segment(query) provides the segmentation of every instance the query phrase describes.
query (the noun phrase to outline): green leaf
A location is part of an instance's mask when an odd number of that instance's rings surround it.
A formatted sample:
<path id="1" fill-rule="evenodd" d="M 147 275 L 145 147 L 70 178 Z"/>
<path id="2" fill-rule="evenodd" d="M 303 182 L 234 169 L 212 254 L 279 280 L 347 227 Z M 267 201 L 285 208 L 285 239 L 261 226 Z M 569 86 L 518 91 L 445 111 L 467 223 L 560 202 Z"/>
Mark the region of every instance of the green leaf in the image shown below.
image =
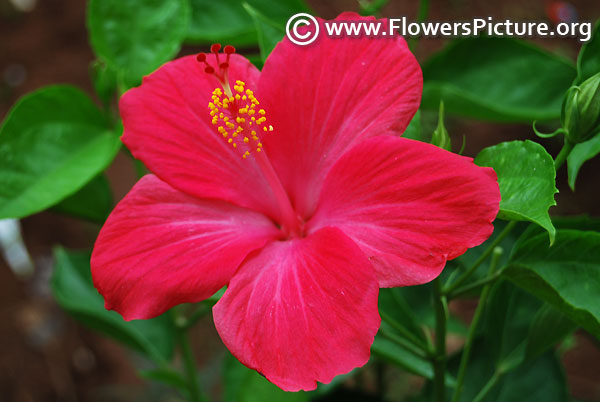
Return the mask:
<path id="1" fill-rule="evenodd" d="M 525 354 L 527 359 L 535 358 L 561 341 L 576 329 L 577 325 L 563 314 L 545 303 L 533 318 L 533 319 L 527 339 Z"/>
<path id="2" fill-rule="evenodd" d="M 89 220 L 98 223 L 103 223 L 111 212 L 113 204 L 112 192 L 107 177 L 103 174 L 96 177 L 77 192 L 53 207 L 55 211 Z"/>
<path id="3" fill-rule="evenodd" d="M 421 111 L 418 109 L 416 113 L 407 127 L 404 133 L 402 134 L 402 138 L 414 139 L 415 140 L 424 141 L 422 131 L 421 115 Z"/>
<path id="4" fill-rule="evenodd" d="M 548 231 L 551 244 L 554 240 L 555 229 L 549 217 L 548 210 L 551 206 L 556 205 L 554 194 L 558 192 L 555 185 L 555 171 L 553 159 L 542 146 L 531 141 L 512 141 L 503 143 L 483 149 L 476 158 L 475 163 L 480 166 L 492 167 L 496 171 L 501 194 L 500 211 L 498 217 L 502 219 L 533 222 L 541 226 Z"/>
<path id="5" fill-rule="evenodd" d="M 472 401 L 490 381 L 492 385 L 483 401 L 490 402 L 515 402 L 523 400 L 523 395 L 527 395 L 527 401 L 554 401 L 559 402 L 568 401 L 564 376 L 560 364 L 552 352 L 527 360 L 525 358 L 525 348 L 527 336 L 530 332 L 531 318 L 544 306 L 538 299 L 514 286 L 511 282 L 502 281 L 494 286 L 486 305 L 477 340 L 474 344 L 468 366 L 460 401 Z M 449 371 L 454 374 L 458 369 L 460 353 L 449 361 Z M 540 381 L 544 382 L 544 387 L 539 387 Z"/>
<path id="6" fill-rule="evenodd" d="M 581 49 L 578 57 L 577 64 L 578 75 L 577 82 L 580 83 L 591 77 L 600 71 L 600 20 L 596 22 L 593 34 L 592 39 L 584 44 Z"/>
<path id="7" fill-rule="evenodd" d="M 255 371 L 248 368 L 243 365 L 229 353 L 225 359 L 224 372 L 224 384 L 227 384 L 224 394 L 223 402 L 262 402 L 266 401 L 297 402 L 307 402 L 310 396 L 304 392 L 285 392 L 267 380 Z"/>
<path id="8" fill-rule="evenodd" d="M 576 75 L 575 67 L 566 60 L 527 43 L 509 38 L 495 38 L 479 37 L 456 40 L 448 47 L 435 55 L 423 66 L 424 88 L 422 105 L 428 109 L 437 110 L 441 99 L 445 101 L 447 113 L 460 115 L 485 120 L 504 122 L 530 122 L 534 120 L 559 119 L 564 94 L 571 85 Z"/>
<path id="9" fill-rule="evenodd" d="M 432 365 L 428 360 L 416 355 L 405 348 L 379 335 L 377 335 L 370 351 L 375 355 L 397 366 L 402 368 L 408 372 L 432 380 L 434 375 Z"/>
<path id="10" fill-rule="evenodd" d="M 237 46 L 250 46 L 257 43 L 258 38 L 254 21 L 242 5 L 243 1 L 239 0 L 221 0 L 217 2 L 210 0 L 191 0 L 192 17 L 190 26 L 187 35 L 188 40 L 201 43 L 220 42 Z M 300 12 L 310 12 L 303 0 L 280 0 L 275 2 L 268 0 L 247 0 L 246 3 L 259 12 L 262 16 L 278 25 L 285 26 L 286 21 L 293 15 Z"/>
<path id="11" fill-rule="evenodd" d="M 116 71 L 109 67 L 102 61 L 96 60 L 90 66 L 90 74 L 95 93 L 103 103 L 104 105 L 108 105 L 115 94 L 117 90 L 117 75 Z"/>
<path id="12" fill-rule="evenodd" d="M 285 34 L 285 27 L 269 19 L 247 3 L 243 3 L 243 6 L 251 17 L 254 23 L 258 37 L 258 43 L 262 60 L 263 63 L 279 41 L 281 41 Z"/>
<path id="13" fill-rule="evenodd" d="M 542 235 L 537 235 L 530 238 L 520 239 L 513 252 L 508 268 L 504 271 L 504 275 L 516 284 L 547 302 L 594 335 L 600 338 L 600 274 L 600 233 L 591 231 L 565 230 L 558 230 L 555 244 L 549 248 Z"/>
<path id="14" fill-rule="evenodd" d="M 485 347 L 489 351 L 488 355 L 495 363 L 495 370 L 505 367 L 515 367 L 524 361 L 526 344 L 525 339 L 530 331 L 531 319 L 542 307 L 542 303 L 536 298 L 528 293 L 523 291 L 507 281 L 501 281 L 493 287 L 485 311 L 481 333 Z"/>
<path id="15" fill-rule="evenodd" d="M 187 31 L 190 17 L 189 0 L 146 0 L 142 2 L 134 0 L 89 0 L 87 22 L 92 48 L 98 57 L 121 74 L 122 79 L 126 85 L 135 85 L 145 75 L 150 73 L 177 54 Z"/>
<path id="16" fill-rule="evenodd" d="M 108 124 L 102 113 L 83 92 L 71 86 L 51 86 L 34 92 L 21 99 L 9 113 L 0 130 L 0 218 L 21 218 L 43 210 L 54 205 L 77 191 L 107 167 L 113 159 L 121 145 L 119 137 L 108 129 Z"/>
<path id="17" fill-rule="evenodd" d="M 170 318 L 167 314 L 148 320 L 137 320 L 126 322 L 117 312 L 105 310 L 103 297 L 94 288 L 92 281 L 89 262 L 90 252 L 69 252 L 59 247 L 54 250 L 55 266 L 51 283 L 54 297 L 59 305 L 86 325 L 93 329 L 97 330 L 160 363 L 170 360 L 173 353 L 175 333 L 175 329 Z"/>
<path id="18" fill-rule="evenodd" d="M 566 381 L 562 367 L 552 350 L 539 358 L 525 363 L 505 375 L 501 375 L 482 402 L 520 402 L 525 400 L 529 402 L 566 402 L 570 401 L 568 394 Z M 489 356 L 488 352 L 482 342 L 477 342 L 472 352 L 472 359 L 467 369 L 463 392 L 460 399 L 461 402 L 471 402 L 478 395 L 494 374 L 493 360 Z M 450 362 L 451 367 L 458 367 L 457 358 Z"/>
<path id="19" fill-rule="evenodd" d="M 576 144 L 570 153 L 567 158 L 568 174 L 568 182 L 571 189 L 575 192 L 575 184 L 578 173 L 582 165 L 589 160 L 600 154 L 600 134 L 587 141 L 582 143 Z"/>
<path id="20" fill-rule="evenodd" d="M 140 376 L 148 380 L 159 382 L 164 384 L 170 387 L 178 390 L 182 393 L 187 396 L 189 392 L 189 386 L 187 380 L 178 372 L 170 368 L 157 368 L 159 369 L 141 370 L 138 372 Z"/>

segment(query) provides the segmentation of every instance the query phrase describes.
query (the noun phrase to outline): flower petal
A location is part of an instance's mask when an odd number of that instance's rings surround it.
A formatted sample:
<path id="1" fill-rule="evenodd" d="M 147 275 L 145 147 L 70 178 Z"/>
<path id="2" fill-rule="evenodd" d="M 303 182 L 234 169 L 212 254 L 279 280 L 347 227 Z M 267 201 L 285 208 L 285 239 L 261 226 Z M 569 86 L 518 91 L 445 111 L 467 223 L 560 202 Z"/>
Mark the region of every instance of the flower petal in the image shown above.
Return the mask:
<path id="1" fill-rule="evenodd" d="M 124 127 L 123 141 L 135 157 L 143 161 L 148 168 L 163 180 L 179 190 L 198 197 L 224 200 L 275 216 L 277 208 L 271 191 L 252 158 L 242 159 L 242 155 L 225 141 L 211 122 L 208 106 L 214 89 L 221 85 L 214 76 L 205 73 L 202 65 L 191 55 L 167 63 L 150 75 L 145 77 L 141 86 L 130 90 L 122 96 L 119 105 Z M 229 70 L 230 80 L 243 80 L 254 89 L 260 72 L 244 58 L 235 54 L 231 57 Z M 208 55 L 208 62 L 215 66 L 215 55 Z"/>
<path id="2" fill-rule="evenodd" d="M 380 323 L 377 307 L 378 285 L 371 265 L 353 242 L 335 228 L 325 228 L 306 238 L 272 243 L 248 259 L 232 279 L 224 296 L 213 309 L 216 328 L 228 349 L 245 365 L 256 370 L 284 390 L 291 391 L 316 389 L 316 381 L 328 383 L 336 376 L 368 362 L 371 345 Z"/>
<path id="3" fill-rule="evenodd" d="M 490 236 L 493 230 L 492 222 L 499 211 L 500 194 L 495 172 L 490 168 L 484 168 L 474 165 L 471 158 L 463 157 L 425 143 L 389 136 L 381 136 L 366 140 L 346 153 L 331 170 L 323 186 L 318 209 L 308 225 L 309 232 L 325 226 L 336 226 L 356 242 L 374 265 L 381 287 L 416 285 L 431 281 L 441 272 L 447 260 L 459 256 L 469 248 L 480 244 Z"/>
<path id="4" fill-rule="evenodd" d="M 266 61 L 259 80 L 258 95 L 267 112 L 268 120 L 275 130 L 263 139 L 265 150 L 289 193 L 297 211 L 304 217 L 310 216 L 316 206 L 322 182 L 330 168 L 345 151 L 358 141 L 391 130 L 397 134 L 403 133 L 419 106 L 422 92 L 422 73 L 417 61 L 410 52 L 404 39 L 398 36 L 391 38 L 332 38 L 325 35 L 324 21 L 320 20 L 321 34 L 313 44 L 306 46 L 295 45 L 286 38 L 277 45 Z M 336 21 L 347 20 L 375 21 L 373 17 L 360 17 L 356 14 L 344 13 Z"/>
<path id="5" fill-rule="evenodd" d="M 248 253 L 263 246 L 267 241 L 277 238 L 278 230 L 267 218 L 257 213 L 220 201 L 197 200 L 174 189 L 153 175 L 147 175 L 140 180 L 114 210 L 100 232 L 93 251 L 91 263 L 92 274 L 95 286 L 105 298 L 106 308 L 116 310 L 127 320 L 153 317 L 180 303 L 200 301 L 210 296 L 226 284 Z"/>

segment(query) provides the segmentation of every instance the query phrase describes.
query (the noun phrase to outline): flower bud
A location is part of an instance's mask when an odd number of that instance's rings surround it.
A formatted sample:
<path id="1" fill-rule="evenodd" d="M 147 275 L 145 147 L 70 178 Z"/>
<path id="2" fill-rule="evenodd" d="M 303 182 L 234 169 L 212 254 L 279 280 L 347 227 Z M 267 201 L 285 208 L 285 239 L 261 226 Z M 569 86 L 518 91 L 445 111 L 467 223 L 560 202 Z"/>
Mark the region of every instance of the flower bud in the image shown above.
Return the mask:
<path id="1" fill-rule="evenodd" d="M 431 143 L 443 149 L 450 151 L 451 149 L 451 140 L 449 135 L 445 127 L 444 122 L 444 104 L 442 100 L 440 103 L 439 110 L 438 123 L 437 127 L 434 131 L 432 136 Z"/>
<path id="2" fill-rule="evenodd" d="M 600 133 L 600 72 L 588 79 L 578 86 L 571 87 L 567 93 L 563 102 L 563 107 L 561 115 L 561 121 L 567 137 L 570 142 L 575 143 L 581 143 L 591 138 Z"/>

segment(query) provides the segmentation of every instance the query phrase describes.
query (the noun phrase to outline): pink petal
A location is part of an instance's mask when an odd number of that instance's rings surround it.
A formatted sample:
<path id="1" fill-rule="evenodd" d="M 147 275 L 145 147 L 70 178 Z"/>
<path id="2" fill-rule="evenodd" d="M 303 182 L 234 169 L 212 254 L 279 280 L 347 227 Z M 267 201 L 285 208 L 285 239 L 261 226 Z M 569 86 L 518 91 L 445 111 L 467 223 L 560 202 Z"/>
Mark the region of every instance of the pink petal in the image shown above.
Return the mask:
<path id="1" fill-rule="evenodd" d="M 135 157 L 143 161 L 149 169 L 163 180 L 179 190 L 198 197 L 224 200 L 274 216 L 277 211 L 272 193 L 252 158 L 244 160 L 240 152 L 232 148 L 217 131 L 216 126 L 211 124 L 208 105 L 214 89 L 221 86 L 215 76 L 204 73 L 204 66 L 191 55 L 167 63 L 150 75 L 145 77 L 141 86 L 130 90 L 121 98 L 119 106 L 124 126 L 123 141 Z M 256 88 L 259 71 L 244 58 L 234 54 L 230 61 L 230 80 L 244 80 L 249 88 Z M 214 55 L 208 55 L 208 63 L 216 64 Z"/>
<path id="2" fill-rule="evenodd" d="M 324 226 L 336 226 L 356 242 L 374 265 L 381 287 L 407 286 L 425 283 L 439 275 L 447 260 L 459 256 L 469 248 L 480 244 L 490 236 L 493 230 L 492 223 L 499 209 L 500 195 L 495 172 L 490 168 L 484 168 L 474 165 L 471 158 L 459 156 L 425 143 L 389 136 L 381 136 L 366 140 L 346 153 L 331 170 L 324 184 L 316 214 L 308 224 L 309 233 Z"/>
<path id="3" fill-rule="evenodd" d="M 390 130 L 399 135 L 403 132 L 418 108 L 422 91 L 422 72 L 403 38 L 329 38 L 324 33 L 325 27 L 320 19 L 322 33 L 313 44 L 306 46 L 295 45 L 286 38 L 279 43 L 266 61 L 259 80 L 258 97 L 267 112 L 268 122 L 274 126 L 274 132 L 266 136 L 263 141 L 268 155 L 288 192 L 299 214 L 306 218 L 315 210 L 322 182 L 330 168 L 345 150 L 359 141 L 372 136 L 381 135 Z M 338 20 L 355 20 L 372 21 L 372 17 L 364 18 L 352 13 L 339 15 Z"/>
<path id="4" fill-rule="evenodd" d="M 266 242 L 276 238 L 278 231 L 268 219 L 261 215 L 221 201 L 197 200 L 174 189 L 153 175 L 147 175 L 138 182 L 124 199 L 117 205 L 100 232 L 92 254 L 91 267 L 95 286 L 105 298 L 106 308 L 116 310 L 127 320 L 153 317 L 180 303 L 197 302 L 209 297 L 226 284 L 248 253 L 263 246 Z"/>
<path id="5" fill-rule="evenodd" d="M 335 228 L 325 228 L 305 238 L 272 243 L 248 259 L 232 279 L 224 296 L 213 308 L 215 325 L 226 346 L 243 364 L 258 371 L 281 388 L 288 391 L 316 389 L 316 381 L 327 383 L 336 375 L 348 372 L 354 368 L 365 364 L 369 358 L 370 348 L 380 323 L 377 307 L 378 287 L 372 266 L 354 243 Z"/>

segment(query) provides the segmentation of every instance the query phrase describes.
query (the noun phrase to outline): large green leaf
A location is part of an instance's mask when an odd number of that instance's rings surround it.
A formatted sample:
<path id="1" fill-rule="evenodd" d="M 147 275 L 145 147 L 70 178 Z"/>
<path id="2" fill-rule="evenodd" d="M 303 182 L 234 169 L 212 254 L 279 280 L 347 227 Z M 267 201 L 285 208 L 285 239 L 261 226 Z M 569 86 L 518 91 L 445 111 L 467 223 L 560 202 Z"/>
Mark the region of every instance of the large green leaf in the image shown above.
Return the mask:
<path id="1" fill-rule="evenodd" d="M 108 129 L 108 123 L 102 113 L 84 93 L 74 87 L 66 86 L 51 86 L 34 92 L 21 99 L 9 113 L 0 130 L 0 218 L 21 218 L 48 208 L 74 193 L 102 171 L 112 160 L 120 147 L 121 142 L 116 134 Z"/>
<path id="2" fill-rule="evenodd" d="M 176 55 L 187 32 L 190 16 L 189 0 L 147 0 L 143 1 L 129 0 L 89 0 L 87 22 L 92 47 L 97 56 L 121 74 L 125 84 L 134 85 L 138 83 L 142 76 L 150 73 L 162 64 Z"/>
<path id="3" fill-rule="evenodd" d="M 596 135 L 594 138 L 582 143 L 576 144 L 567 158 L 568 172 L 568 182 L 571 189 L 575 192 L 575 184 L 577 176 L 582 165 L 589 160 L 600 154 L 600 135 Z"/>
<path id="4" fill-rule="evenodd" d="M 232 356 L 229 353 L 225 359 L 224 372 L 224 382 L 226 386 L 223 399 L 224 402 L 262 402 L 266 401 L 297 402 L 307 402 L 309 399 L 309 394 L 302 392 L 293 393 L 283 391 L 255 371 L 248 368 L 243 365 L 236 359 Z"/>
<path id="5" fill-rule="evenodd" d="M 293 15 L 300 12 L 309 12 L 308 8 L 303 0 L 281 0 L 277 1 L 263 0 L 221 0 L 217 2 L 212 0 L 191 0 L 192 12 L 192 19 L 188 33 L 188 40 L 195 42 L 220 42 L 240 46 L 253 45 L 257 43 L 257 34 L 253 20 L 243 6 L 245 2 L 269 20 L 279 25 L 285 26 L 286 21 Z"/>
<path id="6" fill-rule="evenodd" d="M 600 338 L 600 274 L 600 233 L 592 231 L 584 231 L 564 229 L 557 231 L 556 242 L 552 247 L 548 247 L 542 234 L 519 240 L 514 250 L 508 268 L 503 272 L 511 281 L 549 303 L 594 335 Z"/>
<path id="7" fill-rule="evenodd" d="M 149 320 L 137 320 L 126 322 L 117 312 L 105 310 L 103 297 L 96 290 L 93 285 L 89 266 L 90 252 L 69 252 L 61 248 L 57 248 L 54 253 L 55 259 L 55 266 L 52 278 L 52 292 L 59 305 L 88 326 L 101 332 L 132 348 L 158 362 L 170 361 L 174 347 L 175 329 L 168 314 Z"/>
<path id="8" fill-rule="evenodd" d="M 424 82 L 423 107 L 436 110 L 443 99 L 448 113 L 485 120 L 498 121 L 530 122 L 534 120 L 556 119 L 560 117 L 562 100 L 565 92 L 571 85 L 576 75 L 575 67 L 567 61 L 527 43 L 509 38 L 495 38 L 479 37 L 456 40 L 448 47 L 431 58 L 423 67 Z"/>
<path id="9" fill-rule="evenodd" d="M 111 212 L 113 205 L 112 193 L 110 187 L 109 182 L 106 176 L 102 174 L 92 180 L 76 193 L 65 199 L 53 208 L 56 211 L 82 218 L 99 223 L 103 223 Z"/>
<path id="10" fill-rule="evenodd" d="M 501 375 L 482 402 L 521 402 L 525 400 L 529 402 L 570 402 L 563 368 L 552 350 L 537 359 L 526 362 L 517 368 L 505 374 Z M 472 402 L 495 373 L 494 363 L 483 343 L 479 342 L 474 345 L 472 353 L 472 359 L 467 369 L 463 391 L 460 402 Z M 449 364 L 455 367 L 459 364 L 455 360 Z"/>
<path id="11" fill-rule="evenodd" d="M 263 63 L 279 41 L 281 41 L 285 34 L 285 27 L 266 17 L 253 7 L 246 3 L 242 4 L 253 20 L 258 38 L 258 42 L 261 58 Z"/>
<path id="12" fill-rule="evenodd" d="M 542 146 L 531 141 L 512 141 L 503 143 L 483 149 L 476 158 L 475 163 L 480 166 L 488 166 L 494 168 L 497 174 L 501 197 L 499 218 L 520 221 L 531 221 L 541 226 L 548 231 L 551 243 L 554 239 L 555 231 L 548 213 L 549 208 L 555 204 L 554 194 L 558 192 L 555 185 L 555 171 L 553 159 Z"/>
<path id="13" fill-rule="evenodd" d="M 595 26 L 593 36 L 591 40 L 583 45 L 579 54 L 577 62 L 578 74 L 577 82 L 580 83 L 584 81 L 599 72 L 600 72 L 600 19 Z"/>
<path id="14" fill-rule="evenodd" d="M 560 402 L 568 400 L 565 381 L 560 364 L 552 351 L 540 357 L 534 356 L 530 359 L 526 359 L 525 351 L 531 329 L 532 319 L 544 306 L 539 300 L 508 282 L 503 281 L 494 286 L 487 302 L 476 342 L 474 343 L 465 378 L 464 386 L 460 401 L 472 401 L 490 381 L 495 383 L 482 401 L 492 402 L 515 402 L 523 400 L 523 395 L 527 395 L 527 401 L 537 401 L 541 402 L 552 401 Z M 449 362 L 449 368 L 452 373 L 456 373 L 461 355 L 459 354 Z M 539 386 L 540 381 L 544 381 L 544 387 Z M 544 345 L 545 350 L 550 345 Z"/>
<path id="15" fill-rule="evenodd" d="M 533 317 L 528 336 L 525 351 L 525 358 L 530 359 L 535 358 L 561 341 L 568 335 L 572 333 L 577 327 L 575 323 L 563 314 L 548 304 L 544 304 Z"/>

